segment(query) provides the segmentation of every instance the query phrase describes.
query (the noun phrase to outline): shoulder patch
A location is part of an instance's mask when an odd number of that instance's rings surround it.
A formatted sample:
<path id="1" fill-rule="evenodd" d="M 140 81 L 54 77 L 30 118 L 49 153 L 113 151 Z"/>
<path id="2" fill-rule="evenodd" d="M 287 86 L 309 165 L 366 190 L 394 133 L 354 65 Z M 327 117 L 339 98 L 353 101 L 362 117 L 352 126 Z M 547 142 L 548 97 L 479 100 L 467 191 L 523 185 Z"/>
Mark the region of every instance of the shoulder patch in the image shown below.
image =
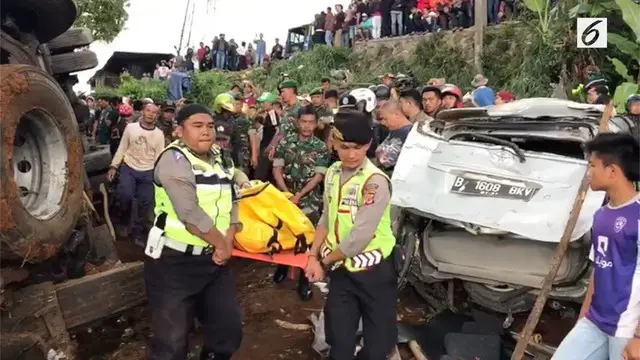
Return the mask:
<path id="1" fill-rule="evenodd" d="M 181 159 L 185 157 L 184 156 L 179 150 L 171 150 L 171 151 L 173 154 L 173 156 L 176 161 Z"/>
<path id="2" fill-rule="evenodd" d="M 363 205 L 371 205 L 375 203 L 375 196 L 377 192 L 379 187 L 378 184 L 368 184 L 364 186 L 363 191 Z"/>

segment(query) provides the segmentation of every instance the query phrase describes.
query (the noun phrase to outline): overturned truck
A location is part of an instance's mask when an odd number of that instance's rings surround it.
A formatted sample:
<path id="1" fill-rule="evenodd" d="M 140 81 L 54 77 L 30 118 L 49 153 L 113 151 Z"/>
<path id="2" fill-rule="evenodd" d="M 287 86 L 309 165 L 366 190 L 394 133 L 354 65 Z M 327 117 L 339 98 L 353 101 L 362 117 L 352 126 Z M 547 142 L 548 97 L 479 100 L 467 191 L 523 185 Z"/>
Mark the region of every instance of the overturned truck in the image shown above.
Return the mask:
<path id="1" fill-rule="evenodd" d="M 3 0 L 0 5 L 1 26 L 0 37 L 0 136 L 2 140 L 0 158 L 0 254 L 2 265 L 0 274 L 2 322 L 1 349 L 3 359 L 43 359 L 62 351 L 68 360 L 73 358 L 74 347 L 66 330 L 97 319 L 143 299 L 141 265 L 129 265 L 78 280 L 66 281 L 75 264 L 85 264 L 82 260 L 74 262 L 73 256 L 87 257 L 91 250 L 91 235 L 95 235 L 87 208 L 91 207 L 84 190 L 87 183 L 84 161 L 87 149 L 80 133 L 89 113 L 87 106 L 78 100 L 72 88 L 78 81 L 73 73 L 93 68 L 98 64 L 96 55 L 86 47 L 92 43 L 91 30 L 83 28 L 70 28 L 78 14 L 73 0 Z M 42 279 L 36 272 L 48 263 L 65 275 Z M 109 293 L 115 284 L 120 287 L 118 292 Z M 66 262 L 55 262 L 62 257 L 67 257 Z"/>
<path id="2" fill-rule="evenodd" d="M 487 108 L 455 109 L 441 112 L 431 124 L 417 124 L 408 137 L 394 171 L 392 204 L 400 209 L 401 215 L 394 225 L 394 229 L 407 255 L 402 267 L 401 282 L 409 282 L 428 299 L 433 298 L 425 285 L 461 280 L 472 302 L 503 314 L 529 311 L 547 273 L 587 165 L 582 145 L 597 134 L 603 106 L 582 104 L 552 98 L 533 98 Z M 565 258 L 556 277 L 550 297 L 551 308 L 560 309 L 563 301 L 581 302 L 585 294 L 590 271 L 589 257 L 592 216 L 604 202 L 604 193 L 588 190 Z M 628 132 L 633 124 L 621 115 L 610 119 L 610 132 Z"/>

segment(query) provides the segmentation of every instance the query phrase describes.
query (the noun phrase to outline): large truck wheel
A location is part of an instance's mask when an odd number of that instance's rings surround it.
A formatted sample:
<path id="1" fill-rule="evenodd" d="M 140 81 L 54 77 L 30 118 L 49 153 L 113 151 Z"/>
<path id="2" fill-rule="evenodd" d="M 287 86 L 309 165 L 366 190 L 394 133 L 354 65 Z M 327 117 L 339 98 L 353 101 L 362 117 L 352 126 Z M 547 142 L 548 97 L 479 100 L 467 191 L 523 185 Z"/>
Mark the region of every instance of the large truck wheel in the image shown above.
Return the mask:
<path id="1" fill-rule="evenodd" d="M 35 262 L 51 257 L 68 238 L 76 223 L 82 209 L 83 172 L 82 143 L 74 113 L 67 97 L 53 78 L 38 68 L 27 65 L 0 65 L 0 135 L 1 141 L 0 164 L 0 240 L 2 244 L 1 259 L 9 261 L 26 259 Z"/>

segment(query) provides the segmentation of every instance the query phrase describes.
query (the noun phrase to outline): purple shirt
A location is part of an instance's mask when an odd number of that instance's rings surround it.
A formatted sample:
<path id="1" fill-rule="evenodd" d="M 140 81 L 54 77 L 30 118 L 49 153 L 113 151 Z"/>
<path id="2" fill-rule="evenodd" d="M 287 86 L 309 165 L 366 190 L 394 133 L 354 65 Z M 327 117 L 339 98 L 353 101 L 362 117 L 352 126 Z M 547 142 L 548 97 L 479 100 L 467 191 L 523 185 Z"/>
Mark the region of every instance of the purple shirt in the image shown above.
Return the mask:
<path id="1" fill-rule="evenodd" d="M 594 216 L 594 221 L 592 229 L 592 245 L 589 257 L 594 263 L 594 292 L 589 310 L 586 316 L 591 321 L 601 330 L 611 336 L 626 338 L 632 338 L 640 319 L 640 268 L 638 260 L 640 217 L 640 200 L 637 196 L 631 201 L 616 208 L 606 205 L 599 209 Z"/>

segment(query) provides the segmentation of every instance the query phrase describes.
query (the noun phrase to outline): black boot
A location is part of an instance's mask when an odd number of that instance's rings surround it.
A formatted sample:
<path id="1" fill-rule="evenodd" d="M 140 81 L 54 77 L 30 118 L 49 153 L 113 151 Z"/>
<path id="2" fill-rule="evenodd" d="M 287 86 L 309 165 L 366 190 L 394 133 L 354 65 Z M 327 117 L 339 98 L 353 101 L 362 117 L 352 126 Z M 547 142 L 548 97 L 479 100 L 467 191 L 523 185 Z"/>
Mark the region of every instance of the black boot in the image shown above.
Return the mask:
<path id="1" fill-rule="evenodd" d="M 302 270 L 300 269 L 297 282 L 297 291 L 300 299 L 304 301 L 307 301 L 311 299 L 313 294 L 312 291 L 309 281 Z"/>
<path id="2" fill-rule="evenodd" d="M 279 264 L 273 276 L 273 281 L 276 283 L 280 283 L 285 280 L 288 274 L 289 268 L 288 266 L 280 265 Z"/>

